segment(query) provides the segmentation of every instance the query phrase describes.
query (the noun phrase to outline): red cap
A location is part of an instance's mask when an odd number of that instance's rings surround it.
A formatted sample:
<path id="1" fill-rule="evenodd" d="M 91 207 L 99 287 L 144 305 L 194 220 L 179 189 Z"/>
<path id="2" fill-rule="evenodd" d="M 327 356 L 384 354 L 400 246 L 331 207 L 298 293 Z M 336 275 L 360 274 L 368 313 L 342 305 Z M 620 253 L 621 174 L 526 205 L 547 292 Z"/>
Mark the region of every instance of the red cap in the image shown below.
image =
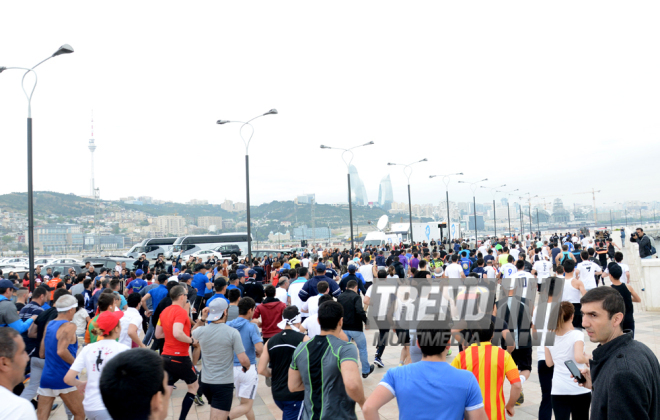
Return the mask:
<path id="1" fill-rule="evenodd" d="M 104 331 L 104 335 L 108 335 L 117 325 L 124 314 L 122 311 L 105 311 L 100 315 L 96 321 L 97 327 Z"/>

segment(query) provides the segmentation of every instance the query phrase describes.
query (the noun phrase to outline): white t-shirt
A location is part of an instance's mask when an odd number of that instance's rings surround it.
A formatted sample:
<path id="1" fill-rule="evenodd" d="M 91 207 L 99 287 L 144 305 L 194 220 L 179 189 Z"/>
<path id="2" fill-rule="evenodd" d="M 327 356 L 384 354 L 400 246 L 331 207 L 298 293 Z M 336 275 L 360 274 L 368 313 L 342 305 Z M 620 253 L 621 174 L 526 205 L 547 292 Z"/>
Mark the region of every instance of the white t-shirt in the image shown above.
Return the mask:
<path id="1" fill-rule="evenodd" d="M 310 260 L 307 258 L 303 258 L 301 261 L 302 266 L 308 268 L 309 268 L 309 264 Z"/>
<path id="2" fill-rule="evenodd" d="M 318 301 L 322 295 L 317 295 L 315 296 L 309 297 L 307 301 L 303 302 L 301 310 L 306 310 L 309 316 L 313 315 L 318 313 L 318 309 L 319 305 Z"/>
<path id="3" fill-rule="evenodd" d="M 513 275 L 517 273 L 517 269 L 515 265 L 511 263 L 507 263 L 502 266 L 500 271 L 503 275 L 503 278 L 509 278 L 513 277 Z"/>
<path id="4" fill-rule="evenodd" d="M 577 243 L 579 239 L 577 236 L 573 236 L 571 240 L 573 243 Z"/>
<path id="5" fill-rule="evenodd" d="M 288 291 L 280 287 L 278 287 L 274 290 L 276 290 L 276 295 L 275 297 L 282 302 L 286 304 L 288 304 Z"/>
<path id="6" fill-rule="evenodd" d="M 484 245 L 482 245 L 482 246 L 478 248 L 478 252 L 481 252 L 483 257 L 487 255 L 487 247 Z"/>
<path id="7" fill-rule="evenodd" d="M 453 263 L 446 267 L 445 272 L 446 277 L 451 279 L 452 278 L 461 278 L 462 273 L 464 276 L 464 271 L 460 265 L 456 263 Z"/>
<path id="8" fill-rule="evenodd" d="M 589 239 L 590 238 L 586 237 L 581 240 L 582 248 L 587 250 L 589 242 Z"/>
<path id="9" fill-rule="evenodd" d="M 486 266 L 485 269 L 487 278 L 493 278 L 493 279 L 497 277 L 497 271 L 494 267 L 490 266 Z"/>
<path id="10" fill-rule="evenodd" d="M 555 366 L 552 381 L 552 388 L 551 395 L 578 395 L 591 392 L 588 389 L 581 387 L 571 378 L 571 374 L 564 362 L 568 360 L 572 360 L 580 370 L 585 365 L 576 363 L 574 356 L 574 347 L 576 342 L 580 341 L 584 343 L 584 333 L 580 330 L 573 330 L 562 336 L 556 335 L 554 345 L 547 347 L 550 351 Z"/>
<path id="11" fill-rule="evenodd" d="M 82 308 L 76 312 L 72 320 L 73 323 L 76 324 L 76 335 L 80 335 L 85 333 L 85 329 L 87 325 L 87 318 L 89 315 L 87 311 L 83 308 Z"/>
<path id="12" fill-rule="evenodd" d="M 625 283 L 624 284 L 628 283 L 629 267 L 627 264 L 621 263 L 616 263 L 621 267 L 622 271 L 622 275 L 620 279 L 621 283 Z M 609 270 L 606 266 L 604 273 L 608 273 L 609 275 Z"/>
<path id="13" fill-rule="evenodd" d="M 516 261 L 518 260 L 518 258 L 520 251 L 519 249 L 515 248 L 516 249 L 511 249 L 509 252 L 509 254 L 513 256 Z"/>
<path id="14" fill-rule="evenodd" d="M 37 420 L 35 409 L 29 401 L 13 394 L 13 392 L 0 385 L 0 401 L 2 401 L 2 408 L 0 412 L 0 420 Z"/>
<path id="15" fill-rule="evenodd" d="M 600 266 L 595 263 L 591 261 L 583 261 L 577 265 L 577 270 L 579 273 L 580 279 L 583 283 L 587 291 L 588 291 L 597 287 L 595 276 L 595 272 L 597 272 L 601 270 Z"/>
<path id="16" fill-rule="evenodd" d="M 544 260 L 539 260 L 534 263 L 533 268 L 537 273 L 538 283 L 540 284 L 544 278 L 550 277 L 551 272 L 552 268 L 552 264 L 548 261 Z"/>
<path id="17" fill-rule="evenodd" d="M 303 301 L 299 298 L 298 294 L 303 287 L 306 281 L 300 281 L 296 280 L 289 285 L 288 293 L 291 298 L 291 305 L 296 305 L 300 311 L 302 309 Z"/>
<path id="18" fill-rule="evenodd" d="M 85 367 L 87 374 L 87 383 L 84 396 L 83 404 L 85 411 L 98 411 L 106 409 L 101 396 L 99 388 L 99 383 L 103 367 L 117 354 L 129 350 L 129 347 L 114 340 L 107 339 L 90 344 L 84 347 L 78 355 L 70 368 L 77 372 L 81 372 Z"/>
<path id="19" fill-rule="evenodd" d="M 131 338 L 128 334 L 128 330 L 130 325 L 135 325 L 138 329 L 138 334 L 142 324 L 142 317 L 137 309 L 128 307 L 124 313 L 124 316 L 120 319 L 121 329 L 119 340 L 119 342 L 125 345 L 130 348 L 132 348 L 132 344 L 133 342 Z"/>
<path id="20" fill-rule="evenodd" d="M 321 330 L 320 325 L 318 322 L 318 314 L 316 314 L 306 318 L 301 325 L 307 330 L 307 334 L 311 340 L 315 336 L 320 334 Z"/>
<path id="21" fill-rule="evenodd" d="M 535 276 L 528 272 L 524 271 L 519 271 L 512 276 L 512 279 L 519 279 L 519 278 L 523 279 L 523 296 L 526 296 L 527 291 L 527 287 L 531 284 L 537 284 Z M 515 280 L 516 283 L 512 283 L 512 285 L 515 285 L 520 280 Z"/>
<path id="22" fill-rule="evenodd" d="M 366 264 L 364 265 L 359 267 L 359 271 L 362 275 L 364 278 L 365 282 L 373 282 L 373 278 L 374 280 L 372 269 L 373 271 L 373 266 L 370 264 Z"/>

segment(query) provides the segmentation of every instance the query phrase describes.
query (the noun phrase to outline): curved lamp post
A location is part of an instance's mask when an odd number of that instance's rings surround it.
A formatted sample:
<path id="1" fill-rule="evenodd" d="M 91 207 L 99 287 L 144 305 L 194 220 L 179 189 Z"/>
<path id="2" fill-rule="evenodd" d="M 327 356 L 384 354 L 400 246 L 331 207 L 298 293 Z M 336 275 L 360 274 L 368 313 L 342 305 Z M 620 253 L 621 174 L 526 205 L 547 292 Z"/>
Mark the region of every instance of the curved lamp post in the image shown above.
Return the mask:
<path id="1" fill-rule="evenodd" d="M 351 190 L 350 177 L 350 168 L 354 155 L 355 154 L 351 151 L 357 148 L 375 144 L 372 141 L 367 143 L 352 147 L 347 149 L 320 145 L 320 149 L 338 150 L 342 150 L 342 159 L 347 167 L 348 191 L 349 215 L 350 226 L 351 248 L 351 252 L 354 253 L 354 240 L 353 229 L 352 206 Z"/>
<path id="2" fill-rule="evenodd" d="M 28 265 L 30 280 L 30 290 L 33 291 L 35 286 L 34 261 L 35 257 L 34 252 L 34 227 L 33 204 L 33 187 L 32 164 L 32 127 L 31 104 L 32 97 L 36 87 L 38 79 L 35 69 L 37 67 L 46 61 L 54 57 L 65 54 L 69 54 L 74 52 L 73 48 L 68 44 L 64 44 L 54 53 L 31 68 L 15 67 L 0 67 L 0 73 L 6 70 L 21 70 L 25 71 L 22 78 L 21 83 L 23 91 L 28 101 L 27 131 L 28 177 L 28 237 L 29 259 Z M 25 78 L 30 71 L 35 76 L 34 83 L 28 95 L 25 85 Z"/>
<path id="3" fill-rule="evenodd" d="M 411 204 L 410 181 L 410 177 L 412 173 L 412 165 L 423 162 L 427 162 L 426 157 L 424 159 L 407 164 L 388 163 L 387 166 L 403 166 L 404 173 L 408 180 L 408 187 L 409 209 L 409 213 L 410 235 L 410 240 L 411 246 L 414 245 L 412 223 L 412 213 Z"/>
<path id="4" fill-rule="evenodd" d="M 272 109 L 265 113 L 257 116 L 245 122 L 232 120 L 218 120 L 217 124 L 221 125 L 229 123 L 238 123 L 242 124 L 239 130 L 239 133 L 245 146 L 246 185 L 246 199 L 247 221 L 248 263 L 252 263 L 251 252 L 252 248 L 251 243 L 252 242 L 251 231 L 250 203 L 249 180 L 249 156 L 248 151 L 251 139 L 254 133 L 254 128 L 251 123 L 253 121 L 258 118 L 268 115 L 275 115 L 279 113 L 276 109 Z M 248 137 L 244 135 L 243 130 L 247 125 L 251 130 Z"/>
<path id="5" fill-rule="evenodd" d="M 477 241 L 478 243 L 477 234 L 477 230 L 476 207 L 476 200 L 475 196 L 477 188 L 479 183 L 484 182 L 488 180 L 488 178 L 486 178 L 479 181 L 472 182 L 462 181 L 458 181 L 458 183 L 469 184 L 471 189 L 473 193 L 473 215 L 474 219 L 475 241 L 475 250 L 477 247 Z"/>

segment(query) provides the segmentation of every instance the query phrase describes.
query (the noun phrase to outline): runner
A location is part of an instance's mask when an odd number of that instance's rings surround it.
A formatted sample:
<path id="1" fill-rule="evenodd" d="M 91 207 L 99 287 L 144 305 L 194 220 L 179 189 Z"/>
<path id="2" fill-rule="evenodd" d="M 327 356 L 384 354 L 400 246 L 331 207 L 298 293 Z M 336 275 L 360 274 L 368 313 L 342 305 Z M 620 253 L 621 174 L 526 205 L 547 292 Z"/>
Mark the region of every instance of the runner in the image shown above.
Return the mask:
<path id="1" fill-rule="evenodd" d="M 95 335 L 100 337 L 98 341 L 83 348 L 76 358 L 64 378 L 64 382 L 84 393 L 83 407 L 88 420 L 112 420 L 103 402 L 99 389 L 99 384 L 102 370 L 111 359 L 118 354 L 130 348 L 116 340 L 120 337 L 121 325 L 120 320 L 125 314 L 120 311 L 111 312 L 106 311 L 97 318 Z M 76 377 L 86 369 L 87 381 L 81 381 Z"/>
<path id="2" fill-rule="evenodd" d="M 355 345 L 344 341 L 340 338 L 342 328 L 343 308 L 341 304 L 333 301 L 322 303 L 319 307 L 318 318 L 321 329 L 321 333 L 310 340 L 299 344 L 294 353 L 288 373 L 288 387 L 291 392 L 305 391 L 304 406 L 302 420 L 321 418 L 321 413 L 328 419 L 357 419 L 355 412 L 355 403 L 363 407 L 365 398 L 357 360 L 358 354 Z"/>
<path id="3" fill-rule="evenodd" d="M 241 402 L 239 406 L 231 409 L 230 418 L 236 418 L 244 415 L 249 419 L 254 419 L 253 405 L 258 384 L 258 375 L 256 369 L 256 358 L 261 356 L 263 349 L 263 340 L 255 324 L 251 323 L 255 310 L 255 303 L 253 299 L 249 297 L 245 297 L 239 300 L 238 306 L 239 310 L 239 317 L 227 325 L 237 330 L 240 334 L 245 352 L 248 357 L 250 364 L 250 368 L 245 371 L 236 354 L 234 357 L 234 386 L 237 394 Z"/>
<path id="4" fill-rule="evenodd" d="M 55 306 L 58 316 L 46 326 L 40 348 L 40 355 L 45 361 L 39 387 L 37 392 L 39 396 L 37 414 L 38 420 L 48 420 L 55 398 L 59 396 L 73 415 L 75 420 L 84 420 L 85 415 L 82 403 L 83 397 L 77 389 L 66 384 L 63 380 L 75 359 L 77 348 L 76 325 L 71 322 L 78 306 L 77 298 L 67 294 L 57 299 Z"/>
<path id="5" fill-rule="evenodd" d="M 573 260 L 567 260 L 563 266 L 565 272 L 565 276 L 564 286 L 562 294 L 562 300 L 573 304 L 575 310 L 574 311 L 573 326 L 578 329 L 582 329 L 582 317 L 580 299 L 587 291 L 583 282 L 576 277 L 574 272 L 575 264 Z"/>
<path id="6" fill-rule="evenodd" d="M 304 392 L 290 392 L 288 388 L 288 371 L 291 359 L 297 346 L 301 343 L 311 339 L 300 332 L 300 314 L 297 307 L 291 306 L 285 309 L 282 315 L 282 319 L 278 326 L 283 331 L 270 338 L 259 360 L 258 372 L 267 378 L 271 378 L 271 388 L 274 402 L 283 412 L 282 420 L 298 420 L 302 412 Z"/>
<path id="7" fill-rule="evenodd" d="M 281 328 L 278 326 L 282 318 L 282 314 L 287 305 L 285 304 L 275 297 L 275 287 L 271 285 L 266 285 L 265 292 L 266 297 L 262 304 L 256 307 L 253 317 L 260 320 L 257 325 L 262 329 L 262 335 L 264 343 L 267 343 L 271 337 L 281 332 Z"/>
<path id="8" fill-rule="evenodd" d="M 635 324 L 633 315 L 634 311 L 633 302 L 641 303 L 641 299 L 637 294 L 630 284 L 625 284 L 620 281 L 623 275 L 623 271 L 618 265 L 614 264 L 610 271 L 610 278 L 612 282 L 611 287 L 618 291 L 623 298 L 625 309 L 624 317 L 621 324 L 624 332 L 631 331 L 634 339 Z"/>
<path id="9" fill-rule="evenodd" d="M 346 290 L 338 297 L 338 301 L 343 307 L 343 317 L 342 328 L 344 332 L 356 345 L 358 349 L 362 366 L 362 377 L 366 378 L 374 371 L 375 366 L 369 364 L 366 337 L 363 330 L 363 324 L 367 322 L 367 317 L 360 297 L 357 293 L 358 288 L 356 280 L 352 280 L 348 282 Z"/>
<path id="10" fill-rule="evenodd" d="M 239 361 L 244 370 L 250 369 L 250 362 L 244 349 L 240 334 L 237 330 L 226 325 L 228 305 L 224 299 L 216 299 L 209 302 L 208 306 L 203 309 L 192 332 L 192 337 L 199 341 L 202 352 L 202 367 L 203 373 L 200 387 L 211 407 L 210 419 L 226 419 L 231 411 L 234 383 L 234 362 L 233 354 L 236 354 Z"/>
<path id="11" fill-rule="evenodd" d="M 169 295 L 173 303 L 163 310 L 160 314 L 155 333 L 156 338 L 164 338 L 164 345 L 162 355 L 165 370 L 168 374 L 168 384 L 171 393 L 172 386 L 179 380 L 186 381 L 188 393 L 184 396 L 181 408 L 180 420 L 185 420 L 195 399 L 195 395 L 198 389 L 197 372 L 193 365 L 189 355 L 190 345 L 197 346 L 198 341 L 190 337 L 191 323 L 189 315 L 189 304 L 187 300 L 187 294 L 183 286 L 177 285 L 171 288 Z"/>
<path id="12" fill-rule="evenodd" d="M 577 278 L 582 281 L 586 290 L 590 290 L 597 287 L 596 275 L 601 275 L 602 273 L 601 267 L 597 264 L 589 260 L 589 255 L 587 251 L 581 251 L 581 257 L 582 261 L 577 266 Z"/>

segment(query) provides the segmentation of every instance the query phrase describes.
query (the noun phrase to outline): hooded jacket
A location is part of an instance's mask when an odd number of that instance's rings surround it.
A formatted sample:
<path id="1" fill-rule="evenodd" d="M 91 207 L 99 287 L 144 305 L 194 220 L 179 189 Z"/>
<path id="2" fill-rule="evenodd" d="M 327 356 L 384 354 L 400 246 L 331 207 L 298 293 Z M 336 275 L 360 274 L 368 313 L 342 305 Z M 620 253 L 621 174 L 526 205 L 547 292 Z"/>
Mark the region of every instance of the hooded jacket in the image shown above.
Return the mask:
<path id="1" fill-rule="evenodd" d="M 283 311 L 286 307 L 286 305 L 278 299 L 267 297 L 262 304 L 257 306 L 254 313 L 253 318 L 254 319 L 261 317 L 262 327 L 262 334 L 264 338 L 269 338 L 277 334 L 282 331 L 277 325 L 282 319 L 282 315 Z"/>

